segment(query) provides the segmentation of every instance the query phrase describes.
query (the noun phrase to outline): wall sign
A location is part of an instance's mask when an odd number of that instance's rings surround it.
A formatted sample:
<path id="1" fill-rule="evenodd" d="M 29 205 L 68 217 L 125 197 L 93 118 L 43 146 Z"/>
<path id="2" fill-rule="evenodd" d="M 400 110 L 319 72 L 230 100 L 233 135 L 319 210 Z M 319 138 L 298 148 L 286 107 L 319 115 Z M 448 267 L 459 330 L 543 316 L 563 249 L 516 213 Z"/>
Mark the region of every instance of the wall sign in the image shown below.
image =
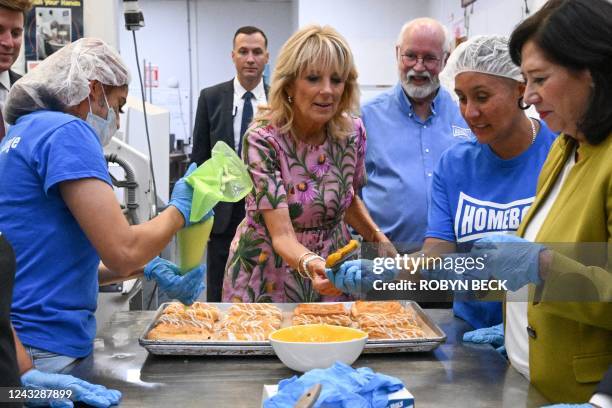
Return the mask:
<path id="1" fill-rule="evenodd" d="M 25 27 L 25 57 L 28 66 L 32 66 L 31 62 L 42 60 L 69 43 L 83 37 L 83 0 L 34 0 L 32 9 L 26 14 Z"/>

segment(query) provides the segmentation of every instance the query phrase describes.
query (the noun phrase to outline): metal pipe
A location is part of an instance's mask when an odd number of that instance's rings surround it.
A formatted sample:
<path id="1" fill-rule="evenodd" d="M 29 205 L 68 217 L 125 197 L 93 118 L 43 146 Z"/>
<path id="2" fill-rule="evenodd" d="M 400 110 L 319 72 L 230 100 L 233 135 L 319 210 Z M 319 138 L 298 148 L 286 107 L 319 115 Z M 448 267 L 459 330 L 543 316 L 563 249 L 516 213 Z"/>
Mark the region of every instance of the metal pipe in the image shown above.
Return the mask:
<path id="1" fill-rule="evenodd" d="M 132 225 L 136 225 L 140 223 L 140 221 L 136 210 L 139 206 L 136 199 L 136 189 L 138 186 L 132 166 L 128 162 L 114 154 L 106 154 L 105 158 L 108 163 L 114 163 L 119 165 L 125 172 L 125 181 L 114 183 L 116 187 L 125 188 L 127 189 L 126 207 L 129 215 L 132 221 Z"/>
<path id="2" fill-rule="evenodd" d="M 193 82 L 192 77 L 193 73 L 192 62 L 192 55 L 191 32 L 191 0 L 186 0 L 187 14 L 187 24 L 188 46 L 188 58 L 189 92 L 189 124 L 187 128 L 188 134 L 184 136 L 186 137 L 188 142 L 192 143 L 191 137 L 192 139 L 193 113 Z"/>

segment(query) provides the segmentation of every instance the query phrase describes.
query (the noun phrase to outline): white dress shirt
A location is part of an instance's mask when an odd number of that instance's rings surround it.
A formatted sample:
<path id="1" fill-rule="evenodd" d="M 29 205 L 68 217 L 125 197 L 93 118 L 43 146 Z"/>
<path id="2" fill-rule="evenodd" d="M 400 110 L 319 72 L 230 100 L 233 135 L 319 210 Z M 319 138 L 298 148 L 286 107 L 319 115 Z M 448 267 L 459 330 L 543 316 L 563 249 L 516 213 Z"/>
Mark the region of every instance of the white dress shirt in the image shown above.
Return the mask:
<path id="1" fill-rule="evenodd" d="M 235 150 L 238 151 L 241 136 L 240 134 L 244 101 L 243 96 L 247 91 L 240 83 L 235 76 L 234 81 L 233 116 L 234 144 Z M 254 96 L 251 100 L 251 103 L 253 107 L 253 117 L 255 117 L 257 113 L 257 106 L 267 104 L 267 100 L 263 83 L 263 77 L 257 86 L 251 91 Z"/>
<path id="2" fill-rule="evenodd" d="M 4 108 L 8 95 L 10 88 L 10 82 L 9 71 L 7 70 L 0 73 L 0 109 L 4 110 Z M 5 120 L 4 126 L 6 134 L 8 131 L 8 125 Z M 3 116 L 4 118 L 4 113 Z"/>
<path id="3" fill-rule="evenodd" d="M 508 357 L 513 367 L 529 380 L 530 376 L 529 369 L 529 340 L 527 331 L 528 323 L 527 305 L 528 297 L 528 287 L 527 285 L 515 292 L 507 292 L 506 307 L 505 344 Z M 552 189 L 525 230 L 524 238 L 529 241 L 534 242 L 537 235 L 560 191 L 567 176 L 575 163 L 575 150 L 570 156 L 555 183 Z"/>
<path id="4" fill-rule="evenodd" d="M 10 82 L 9 71 L 7 70 L 0 73 L 0 102 L 4 107 L 4 104 L 8 96 L 8 93 L 10 89 Z"/>

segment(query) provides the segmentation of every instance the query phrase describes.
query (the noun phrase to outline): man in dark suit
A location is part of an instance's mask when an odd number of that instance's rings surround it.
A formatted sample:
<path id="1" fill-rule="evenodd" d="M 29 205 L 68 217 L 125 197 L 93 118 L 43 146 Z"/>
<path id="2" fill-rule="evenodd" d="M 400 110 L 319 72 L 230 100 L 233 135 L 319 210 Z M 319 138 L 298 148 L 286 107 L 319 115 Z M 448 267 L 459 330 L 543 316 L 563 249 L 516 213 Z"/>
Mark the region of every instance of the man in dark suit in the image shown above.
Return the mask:
<path id="1" fill-rule="evenodd" d="M 236 70 L 236 75 L 234 79 L 202 90 L 199 98 L 194 127 L 192 161 L 199 165 L 211 157 L 211 150 L 217 141 L 223 141 L 235 149 L 241 155 L 242 137 L 258 106 L 267 103 L 267 88 L 262 79 L 264 68 L 268 61 L 267 39 L 263 31 L 255 27 L 246 26 L 238 29 L 233 37 L 233 49 L 231 54 Z M 245 216 L 244 199 L 236 203 L 219 203 L 215 208 L 215 219 L 207 252 L 207 301 L 214 302 L 221 301 L 223 278 L 231 241 L 238 225 Z"/>
<path id="2" fill-rule="evenodd" d="M 0 0 L 0 108 L 3 108 L 5 102 L 10 88 L 14 82 L 21 77 L 10 69 L 13 64 L 18 57 L 21 48 L 23 36 L 25 15 L 31 7 L 31 0 Z M 3 138 L 6 132 L 5 124 L 0 109 L 0 141 Z"/>

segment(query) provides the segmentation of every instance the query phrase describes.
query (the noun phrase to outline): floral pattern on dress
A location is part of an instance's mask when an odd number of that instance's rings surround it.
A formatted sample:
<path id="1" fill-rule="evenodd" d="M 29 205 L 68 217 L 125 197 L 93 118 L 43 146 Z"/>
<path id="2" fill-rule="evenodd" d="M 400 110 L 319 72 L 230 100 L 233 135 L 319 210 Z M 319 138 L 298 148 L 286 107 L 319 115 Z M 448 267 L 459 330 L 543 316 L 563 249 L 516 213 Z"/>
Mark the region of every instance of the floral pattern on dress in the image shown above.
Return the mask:
<path id="1" fill-rule="evenodd" d="M 365 180 L 364 160 L 366 139 L 365 130 L 361 119 L 353 118 L 354 132 L 340 141 L 328 136 L 322 145 L 314 146 L 295 140 L 291 135 L 280 133 L 277 128 L 264 121 L 252 125 L 246 136 L 243 154 L 255 187 L 245 198 L 246 217 L 238 227 L 230 248 L 223 288 L 223 300 L 227 302 L 308 302 L 349 300 L 345 295 L 337 297 L 323 296 L 316 292 L 308 279 L 303 278 L 274 251 L 261 211 L 270 209 L 287 208 L 299 242 L 310 250 L 324 257 L 347 244 L 350 239 L 350 233 L 343 219 L 346 210 L 350 205 L 355 194 L 362 186 Z"/>

